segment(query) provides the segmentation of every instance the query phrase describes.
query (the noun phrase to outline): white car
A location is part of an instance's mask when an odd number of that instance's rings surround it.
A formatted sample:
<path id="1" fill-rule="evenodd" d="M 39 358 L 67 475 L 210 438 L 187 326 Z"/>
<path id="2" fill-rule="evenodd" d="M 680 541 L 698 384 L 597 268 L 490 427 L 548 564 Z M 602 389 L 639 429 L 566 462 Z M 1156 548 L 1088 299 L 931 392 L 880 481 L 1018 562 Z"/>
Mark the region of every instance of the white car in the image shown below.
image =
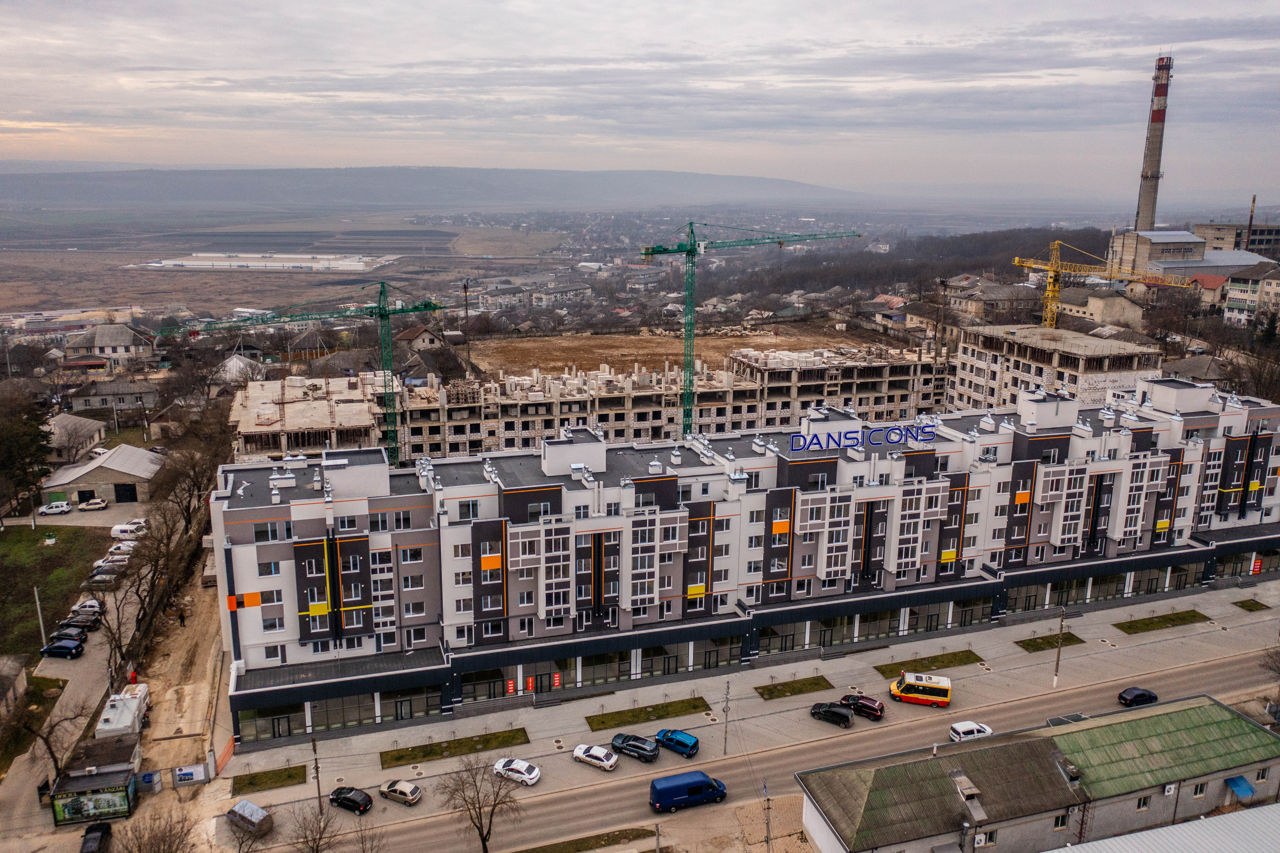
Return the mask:
<path id="1" fill-rule="evenodd" d="M 130 555 L 126 554 L 109 555 L 96 561 L 93 565 L 93 569 L 96 570 L 111 566 L 121 567 L 128 563 L 130 559 Z"/>
<path id="2" fill-rule="evenodd" d="M 108 556 L 117 555 L 130 555 L 137 545 L 137 540 L 122 540 L 114 543 L 107 552 Z"/>
<path id="3" fill-rule="evenodd" d="M 951 726 L 949 736 L 952 742 L 961 742 L 986 737 L 992 735 L 993 731 L 988 725 L 971 721 L 962 721 Z"/>
<path id="4" fill-rule="evenodd" d="M 111 537 L 117 539 L 136 539 L 143 535 L 146 531 L 146 524 L 145 519 L 135 519 L 124 523 L 113 526 L 110 532 Z"/>
<path id="5" fill-rule="evenodd" d="M 37 511 L 38 515 L 43 516 L 70 513 L 72 510 L 71 504 L 66 501 L 55 501 L 40 507 Z"/>
<path id="6" fill-rule="evenodd" d="M 602 746 L 594 746 L 580 743 L 573 751 L 574 760 L 589 764 L 606 771 L 611 771 L 615 769 L 618 763 L 618 756 Z"/>
<path id="7" fill-rule="evenodd" d="M 72 609 L 72 615 L 79 615 L 100 614 L 104 611 L 102 602 L 94 598 L 90 598 L 75 605 Z"/>
<path id="8" fill-rule="evenodd" d="M 96 447 L 89 451 L 89 455 L 93 458 L 97 458 L 107 454 L 109 451 L 108 449 L 101 447 Z"/>
<path id="9" fill-rule="evenodd" d="M 540 769 L 529 762 L 513 758 L 504 758 L 495 763 L 493 769 L 495 774 L 520 783 L 526 786 L 531 786 L 540 780 Z"/>
<path id="10" fill-rule="evenodd" d="M 108 506 L 108 500 L 101 498 L 95 498 L 79 503 L 77 507 L 79 511 L 86 511 L 105 510 Z"/>

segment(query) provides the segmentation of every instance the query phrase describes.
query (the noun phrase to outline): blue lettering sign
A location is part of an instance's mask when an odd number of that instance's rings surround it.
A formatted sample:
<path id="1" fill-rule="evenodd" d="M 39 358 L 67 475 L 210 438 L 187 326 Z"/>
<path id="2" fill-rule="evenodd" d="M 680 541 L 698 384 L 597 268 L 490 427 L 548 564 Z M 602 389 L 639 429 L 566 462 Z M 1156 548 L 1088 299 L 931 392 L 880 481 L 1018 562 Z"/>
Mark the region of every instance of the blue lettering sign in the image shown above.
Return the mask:
<path id="1" fill-rule="evenodd" d="M 808 436 L 801 433 L 790 434 L 789 445 L 792 452 L 873 446 L 898 445 L 913 442 L 929 443 L 936 439 L 936 427 L 932 424 L 879 427 L 874 427 Z"/>

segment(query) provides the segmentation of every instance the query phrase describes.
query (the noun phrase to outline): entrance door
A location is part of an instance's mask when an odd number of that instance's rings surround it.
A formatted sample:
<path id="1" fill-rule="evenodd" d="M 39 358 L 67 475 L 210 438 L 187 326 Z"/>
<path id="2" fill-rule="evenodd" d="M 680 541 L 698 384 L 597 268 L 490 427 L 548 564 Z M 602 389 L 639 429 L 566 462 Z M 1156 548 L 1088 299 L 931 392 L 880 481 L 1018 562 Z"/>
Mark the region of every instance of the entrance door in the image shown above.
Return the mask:
<path id="1" fill-rule="evenodd" d="M 832 645 L 834 636 L 834 630 L 830 628 L 822 628 L 819 632 L 819 646 L 824 647 L 828 647 Z"/>
<path id="2" fill-rule="evenodd" d="M 535 693 L 543 693 L 550 692 L 553 687 L 553 673 L 540 673 L 535 676 Z"/>
<path id="3" fill-rule="evenodd" d="M 969 626 L 973 623 L 974 613 L 973 608 L 963 608 L 960 613 L 960 627 L 965 627 Z"/>
<path id="4" fill-rule="evenodd" d="M 82 503 L 93 499 L 97 496 L 94 490 L 81 490 L 77 492 L 77 502 Z"/>
<path id="5" fill-rule="evenodd" d="M 1023 611 L 1029 611 L 1038 608 L 1038 594 L 1029 594 L 1024 597 Z"/>
<path id="6" fill-rule="evenodd" d="M 720 664 L 720 649 L 709 649 L 704 652 L 704 669 L 712 669 L 717 668 Z"/>
<path id="7" fill-rule="evenodd" d="M 137 485 L 132 483 L 119 483 L 114 484 L 115 500 L 116 504 L 123 503 L 133 503 L 138 501 Z"/>
<path id="8" fill-rule="evenodd" d="M 935 613 L 931 613 L 926 616 L 925 632 L 937 631 L 939 624 L 939 614 Z"/>
<path id="9" fill-rule="evenodd" d="M 1146 594 L 1153 594 L 1157 592 L 1159 584 L 1159 579 L 1153 576 L 1147 579 L 1146 588 Z"/>
<path id="10" fill-rule="evenodd" d="M 670 675 L 679 671 L 678 655 L 667 655 L 662 658 L 662 675 Z"/>
<path id="11" fill-rule="evenodd" d="M 406 720 L 412 718 L 412 700 L 407 698 L 395 700 L 394 715 L 394 720 Z"/>
<path id="12" fill-rule="evenodd" d="M 272 718 L 272 738 L 279 738 L 289 737 L 291 734 L 291 722 L 289 716 L 280 716 Z"/>

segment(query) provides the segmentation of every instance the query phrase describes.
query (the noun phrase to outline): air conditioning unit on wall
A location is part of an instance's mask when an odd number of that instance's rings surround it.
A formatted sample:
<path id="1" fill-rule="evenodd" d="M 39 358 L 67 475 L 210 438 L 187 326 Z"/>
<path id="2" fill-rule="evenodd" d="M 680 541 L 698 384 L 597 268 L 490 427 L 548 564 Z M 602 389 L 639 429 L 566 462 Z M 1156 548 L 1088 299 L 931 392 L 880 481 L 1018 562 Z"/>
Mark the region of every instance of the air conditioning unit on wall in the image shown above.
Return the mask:
<path id="1" fill-rule="evenodd" d="M 975 833 L 974 842 L 975 847 L 983 847 L 987 845 L 987 833 Z"/>
<path id="2" fill-rule="evenodd" d="M 1170 796 L 1174 795 L 1177 789 L 1176 784 L 1167 784 L 1164 788 L 1164 796 Z"/>

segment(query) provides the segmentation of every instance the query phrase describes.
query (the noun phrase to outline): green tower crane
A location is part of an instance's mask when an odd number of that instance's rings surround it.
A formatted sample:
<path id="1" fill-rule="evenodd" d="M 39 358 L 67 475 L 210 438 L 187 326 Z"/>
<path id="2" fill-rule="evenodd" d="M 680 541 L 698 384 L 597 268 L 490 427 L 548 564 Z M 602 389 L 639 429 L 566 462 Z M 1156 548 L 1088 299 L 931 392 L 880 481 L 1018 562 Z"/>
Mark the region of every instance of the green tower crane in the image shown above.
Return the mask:
<path id="1" fill-rule="evenodd" d="M 400 448 L 397 403 L 394 387 L 393 355 L 390 319 L 393 315 L 440 310 L 444 307 L 426 299 L 392 308 L 388 295 L 388 288 L 396 286 L 378 282 L 378 302 L 341 309 L 293 313 L 291 308 L 238 320 L 226 320 L 174 327 L 160 328 L 158 336 L 266 326 L 289 322 L 364 317 L 377 319 L 381 353 L 381 370 L 383 378 L 382 408 L 383 412 L 383 442 L 387 448 L 390 464 L 394 467 L 399 464 Z M 370 284 L 360 288 L 364 290 L 374 285 Z"/>
<path id="2" fill-rule="evenodd" d="M 682 435 L 687 436 L 693 433 L 695 304 L 694 299 L 696 257 L 710 249 L 745 247 L 772 244 L 782 247 L 788 243 L 827 239 L 840 239 L 861 237 L 858 232 L 841 232 L 798 234 L 780 234 L 732 240 L 699 241 L 695 234 L 695 227 L 732 227 L 689 222 L 687 226 L 687 242 L 681 242 L 672 247 L 658 245 L 641 248 L 642 259 L 650 263 L 656 255 L 684 254 L 684 300 L 682 414 Z"/>

